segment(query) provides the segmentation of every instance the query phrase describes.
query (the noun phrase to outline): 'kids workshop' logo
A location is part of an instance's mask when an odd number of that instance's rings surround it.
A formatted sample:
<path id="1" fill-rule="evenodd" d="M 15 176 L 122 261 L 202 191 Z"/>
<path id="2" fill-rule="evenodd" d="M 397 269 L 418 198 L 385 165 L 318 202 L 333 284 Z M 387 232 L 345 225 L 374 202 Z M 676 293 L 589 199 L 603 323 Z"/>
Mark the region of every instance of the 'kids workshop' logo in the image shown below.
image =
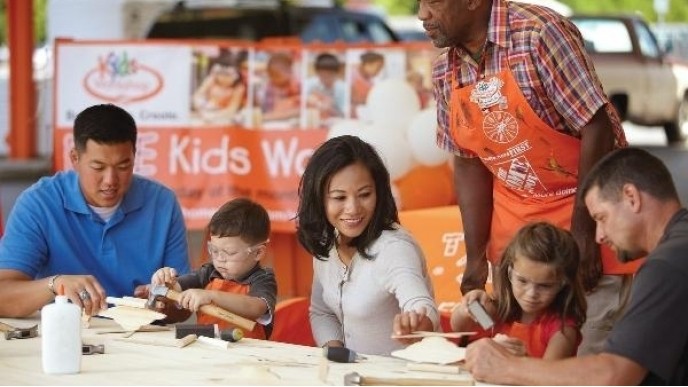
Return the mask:
<path id="1" fill-rule="evenodd" d="M 83 84 L 87 92 L 95 97 L 108 102 L 117 103 L 127 103 L 138 102 L 150 98 L 159 93 L 163 86 L 163 78 L 159 72 L 150 67 L 143 64 L 132 58 L 125 51 L 119 54 L 111 52 L 104 56 L 99 56 L 97 66 L 86 74 Z"/>

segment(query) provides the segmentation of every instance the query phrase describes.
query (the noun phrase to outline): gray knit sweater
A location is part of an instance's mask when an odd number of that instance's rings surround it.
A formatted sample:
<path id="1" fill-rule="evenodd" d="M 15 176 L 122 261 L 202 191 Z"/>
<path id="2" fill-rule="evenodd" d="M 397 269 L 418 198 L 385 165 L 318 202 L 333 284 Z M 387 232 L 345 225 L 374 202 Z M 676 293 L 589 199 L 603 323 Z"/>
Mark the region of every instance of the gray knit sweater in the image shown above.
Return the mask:
<path id="1" fill-rule="evenodd" d="M 436 330 L 439 323 L 439 316 L 434 300 L 433 288 L 427 273 L 426 263 L 422 252 L 417 243 L 407 231 L 400 229 L 391 231 L 383 231 L 379 239 L 372 244 L 369 251 L 375 258 L 369 261 L 356 253 L 348 269 L 339 258 L 335 247 L 330 252 L 329 259 L 325 261 L 314 259 L 314 275 L 311 299 L 310 318 L 315 341 L 320 346 L 331 340 L 339 340 L 345 343 L 346 347 L 359 353 L 387 355 L 396 349 L 404 348 L 402 344 L 391 338 L 394 316 L 402 311 L 417 310 L 424 306 Z"/>

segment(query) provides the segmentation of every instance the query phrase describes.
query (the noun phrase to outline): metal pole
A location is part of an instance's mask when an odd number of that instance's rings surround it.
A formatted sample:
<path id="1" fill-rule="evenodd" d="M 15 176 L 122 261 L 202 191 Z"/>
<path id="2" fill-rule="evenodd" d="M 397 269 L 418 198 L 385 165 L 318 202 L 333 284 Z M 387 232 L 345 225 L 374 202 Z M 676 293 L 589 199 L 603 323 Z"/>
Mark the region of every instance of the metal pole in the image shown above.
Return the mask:
<path id="1" fill-rule="evenodd" d="M 36 143 L 35 88 L 33 80 L 33 57 L 34 43 L 33 20 L 33 0 L 6 0 L 7 7 L 8 45 L 10 54 L 9 101 L 9 117 L 10 117 L 8 142 L 10 150 L 9 154 L 12 159 L 25 160 L 34 157 L 36 153 Z"/>

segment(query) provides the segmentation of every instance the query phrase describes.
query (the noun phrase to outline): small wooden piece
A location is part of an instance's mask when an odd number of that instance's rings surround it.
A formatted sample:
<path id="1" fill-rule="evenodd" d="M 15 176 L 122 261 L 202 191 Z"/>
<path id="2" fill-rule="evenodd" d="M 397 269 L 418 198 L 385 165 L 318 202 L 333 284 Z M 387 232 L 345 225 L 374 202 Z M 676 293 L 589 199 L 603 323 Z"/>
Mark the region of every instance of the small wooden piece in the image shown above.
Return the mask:
<path id="1" fill-rule="evenodd" d="M 390 336 L 394 339 L 419 338 L 433 337 L 452 338 L 459 338 L 464 336 L 468 336 L 475 335 L 477 332 L 444 332 L 422 331 L 415 331 L 409 334 L 395 335 Z"/>
<path id="2" fill-rule="evenodd" d="M 457 365 L 443 365 L 437 364 L 419 363 L 411 362 L 407 364 L 407 369 L 411 371 L 435 372 L 439 373 L 456 374 L 461 374 L 461 368 Z"/>
<path id="3" fill-rule="evenodd" d="M 124 306 L 116 306 L 107 309 L 99 313 L 100 316 L 112 318 L 127 331 L 135 331 L 145 325 L 147 325 L 156 320 L 164 319 L 167 315 L 148 309 L 141 309 L 136 307 Z"/>
<path id="4" fill-rule="evenodd" d="M 142 309 L 146 309 L 146 304 L 147 300 L 146 299 L 131 297 L 115 298 L 117 297 L 107 297 L 105 301 L 109 304 L 112 304 L 116 306 L 125 306 L 137 308 Z"/>
<path id="5" fill-rule="evenodd" d="M 90 320 L 92 316 L 89 315 L 82 311 L 81 321 L 81 325 L 83 329 L 87 329 L 90 328 Z"/>
<path id="6" fill-rule="evenodd" d="M 327 378 L 329 371 L 329 362 L 325 355 L 323 354 L 324 355 L 320 357 L 320 360 L 318 366 L 318 379 L 324 384 L 328 383 L 327 382 Z"/>
<path id="7" fill-rule="evenodd" d="M 144 325 L 135 331 L 137 333 L 152 332 L 169 331 L 172 329 L 168 326 L 150 325 Z M 132 331 L 121 329 L 116 329 L 112 330 L 101 330 L 94 332 L 97 334 L 120 334 L 132 332 Z"/>
<path id="8" fill-rule="evenodd" d="M 391 352 L 392 356 L 411 361 L 421 363 L 448 364 L 459 362 L 465 359 L 465 348 L 459 347 L 445 338 L 441 337 L 425 337 L 420 341 L 410 345 L 403 349 Z"/>
<path id="9" fill-rule="evenodd" d="M 157 346 L 171 347 L 182 348 L 196 341 L 199 338 L 195 335 L 192 334 L 180 339 L 149 338 L 118 338 L 114 340 L 138 344 Z"/>
<path id="10" fill-rule="evenodd" d="M 225 350 L 229 348 L 229 342 L 220 339 L 208 337 L 206 336 L 198 336 L 197 340 L 202 343 L 205 344 L 216 347 L 216 348 L 225 349 Z"/>

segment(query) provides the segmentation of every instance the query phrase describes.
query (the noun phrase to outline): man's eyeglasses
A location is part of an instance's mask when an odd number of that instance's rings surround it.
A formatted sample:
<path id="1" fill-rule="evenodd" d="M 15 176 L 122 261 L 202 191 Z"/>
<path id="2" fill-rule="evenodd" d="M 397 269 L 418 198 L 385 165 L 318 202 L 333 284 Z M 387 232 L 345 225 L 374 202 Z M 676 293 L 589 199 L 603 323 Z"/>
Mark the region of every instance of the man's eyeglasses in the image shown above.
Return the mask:
<path id="1" fill-rule="evenodd" d="M 564 281 L 545 283 L 537 283 L 532 281 L 521 275 L 510 267 L 508 268 L 508 278 L 514 288 L 524 291 L 531 289 L 534 293 L 546 295 L 555 295 L 564 285 Z"/>
<path id="2" fill-rule="evenodd" d="M 246 257 L 253 253 L 258 251 L 261 246 L 265 246 L 270 240 L 265 241 L 260 243 L 240 250 L 231 252 L 214 246 L 211 242 L 207 242 L 207 249 L 210 256 L 213 260 L 220 263 L 233 262 L 239 262 L 243 261 Z"/>

